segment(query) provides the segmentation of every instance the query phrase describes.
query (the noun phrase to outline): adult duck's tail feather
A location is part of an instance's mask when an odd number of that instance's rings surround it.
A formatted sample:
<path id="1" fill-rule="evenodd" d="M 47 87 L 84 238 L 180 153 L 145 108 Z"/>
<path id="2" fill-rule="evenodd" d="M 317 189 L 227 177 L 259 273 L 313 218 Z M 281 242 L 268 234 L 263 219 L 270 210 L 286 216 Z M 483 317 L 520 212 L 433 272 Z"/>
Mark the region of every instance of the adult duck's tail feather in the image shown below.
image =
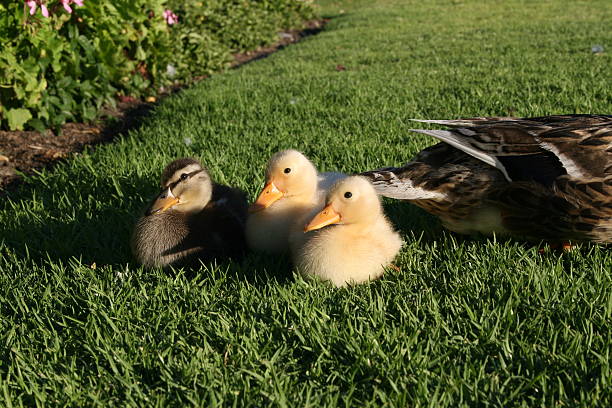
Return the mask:
<path id="1" fill-rule="evenodd" d="M 433 124 L 442 125 L 452 127 L 458 127 L 463 126 L 467 127 L 475 125 L 475 121 L 481 118 L 474 118 L 475 120 L 470 119 L 462 120 L 438 120 L 416 119 L 409 119 L 410 121 Z"/>
<path id="2" fill-rule="evenodd" d="M 412 119 L 409 119 L 410 121 L 433 124 L 442 125 L 450 127 L 469 127 L 484 126 L 502 123 L 510 123 L 519 121 L 523 121 L 525 120 L 520 118 L 504 117 L 474 117 L 472 118 L 445 120 Z"/>
<path id="3" fill-rule="evenodd" d="M 388 167 L 359 173 L 359 175 L 366 177 L 370 180 L 376 191 L 379 195 L 390 198 L 402 200 L 422 200 L 443 198 L 443 194 L 435 191 L 427 190 L 414 184 L 412 179 L 403 173 L 410 172 L 405 168 L 401 168 Z"/>
<path id="4" fill-rule="evenodd" d="M 458 134 L 454 131 L 440 130 L 410 129 L 411 131 L 432 136 L 472 156 L 481 161 L 490 165 L 500 170 L 504 175 L 508 181 L 511 181 L 506 169 L 497 157 L 478 149 L 466 142 L 463 135 Z M 430 123 L 439 123 L 444 121 L 430 121 Z"/>

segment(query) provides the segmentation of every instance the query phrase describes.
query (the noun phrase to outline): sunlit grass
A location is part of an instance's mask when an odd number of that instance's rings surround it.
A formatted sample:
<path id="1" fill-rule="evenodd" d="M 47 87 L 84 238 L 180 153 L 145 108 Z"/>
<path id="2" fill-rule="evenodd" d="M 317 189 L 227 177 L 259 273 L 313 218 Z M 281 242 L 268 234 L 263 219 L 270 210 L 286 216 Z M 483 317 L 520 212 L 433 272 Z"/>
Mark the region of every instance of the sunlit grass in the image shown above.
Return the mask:
<path id="1" fill-rule="evenodd" d="M 202 265 L 200 270 L 165 272 L 139 269 L 131 260 L 128 243 L 133 222 L 156 188 L 162 167 L 173 158 L 189 155 L 201 158 L 217 181 L 245 189 L 252 200 L 262 185 L 264 164 L 273 152 L 290 147 L 302 150 L 323 170 L 353 172 L 405 162 L 434 140 L 408 132 L 411 118 L 448 118 L 489 115 L 529 116 L 556 113 L 608 113 L 612 112 L 610 33 L 612 6 L 608 1 L 533 1 L 323 1 L 322 14 L 333 18 L 324 31 L 267 58 L 211 78 L 164 101 L 143 127 L 110 145 L 99 146 L 34 177 L 0 202 L 0 395 L 0 405 L 99 406 L 325 406 L 611 406 L 612 258 L 608 248 L 586 245 L 568 254 L 543 253 L 522 242 L 460 237 L 444 232 L 435 219 L 410 205 L 386 200 L 385 209 L 407 242 L 395 263 L 400 267 L 375 283 L 341 290 L 293 275 L 289 259 L 252 254 L 241 264 Z M 593 55 L 591 46 L 601 44 L 607 52 Z"/>

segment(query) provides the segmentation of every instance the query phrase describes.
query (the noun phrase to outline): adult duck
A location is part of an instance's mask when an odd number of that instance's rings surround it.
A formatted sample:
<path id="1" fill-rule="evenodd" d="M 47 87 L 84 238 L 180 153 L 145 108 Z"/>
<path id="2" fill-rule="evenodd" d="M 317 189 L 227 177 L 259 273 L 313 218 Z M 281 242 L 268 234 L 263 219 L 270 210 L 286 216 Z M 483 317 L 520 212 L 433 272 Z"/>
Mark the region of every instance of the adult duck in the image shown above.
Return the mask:
<path id="1" fill-rule="evenodd" d="M 384 196 L 409 201 L 438 217 L 446 228 L 459 233 L 505 234 L 535 240 L 563 243 L 570 241 L 612 242 L 612 115 L 555 115 L 529 118 L 478 118 L 455 120 L 418 120 L 422 122 L 449 126 L 449 130 L 415 130 L 443 141 L 422 151 L 410 162 L 401 167 L 391 167 L 361 173 L 371 179 L 378 193 Z"/>

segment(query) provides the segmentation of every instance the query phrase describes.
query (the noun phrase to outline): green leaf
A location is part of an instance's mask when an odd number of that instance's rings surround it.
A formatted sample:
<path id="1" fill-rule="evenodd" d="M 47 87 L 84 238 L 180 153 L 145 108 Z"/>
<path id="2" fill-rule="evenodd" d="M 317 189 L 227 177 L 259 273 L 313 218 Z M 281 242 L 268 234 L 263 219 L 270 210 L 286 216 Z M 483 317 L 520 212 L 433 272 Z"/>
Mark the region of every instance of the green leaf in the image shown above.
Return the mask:
<path id="1" fill-rule="evenodd" d="M 35 118 L 28 121 L 28 126 L 32 128 L 41 133 L 45 131 L 45 126 L 43 121 L 37 118 Z"/>
<path id="2" fill-rule="evenodd" d="M 30 111 L 26 109 L 11 109 L 7 111 L 6 115 L 8 122 L 10 130 L 23 130 L 23 126 L 26 122 L 32 118 Z"/>
<path id="3" fill-rule="evenodd" d="M 146 60 L 146 55 L 147 55 L 143 48 L 139 45 L 138 46 L 136 49 L 135 55 L 135 59 L 139 61 L 143 61 Z"/>

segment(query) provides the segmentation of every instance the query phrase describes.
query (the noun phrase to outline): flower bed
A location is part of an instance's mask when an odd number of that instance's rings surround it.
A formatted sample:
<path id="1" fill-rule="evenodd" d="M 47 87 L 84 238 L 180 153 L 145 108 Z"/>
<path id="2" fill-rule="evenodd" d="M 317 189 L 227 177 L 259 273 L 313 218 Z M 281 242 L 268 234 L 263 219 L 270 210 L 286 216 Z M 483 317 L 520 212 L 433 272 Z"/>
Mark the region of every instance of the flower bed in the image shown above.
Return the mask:
<path id="1" fill-rule="evenodd" d="M 103 104 L 113 104 L 117 96 L 144 97 L 156 94 L 164 87 L 178 83 L 187 83 L 196 77 L 209 74 L 230 64 L 232 53 L 245 51 L 274 41 L 280 28 L 298 26 L 315 14 L 309 2 L 290 0 L 210 0 L 204 1 L 182 0 L 16 0 L 0 6 L 0 128 L 11 130 L 57 128 L 67 121 L 87 121 L 95 118 Z"/>

